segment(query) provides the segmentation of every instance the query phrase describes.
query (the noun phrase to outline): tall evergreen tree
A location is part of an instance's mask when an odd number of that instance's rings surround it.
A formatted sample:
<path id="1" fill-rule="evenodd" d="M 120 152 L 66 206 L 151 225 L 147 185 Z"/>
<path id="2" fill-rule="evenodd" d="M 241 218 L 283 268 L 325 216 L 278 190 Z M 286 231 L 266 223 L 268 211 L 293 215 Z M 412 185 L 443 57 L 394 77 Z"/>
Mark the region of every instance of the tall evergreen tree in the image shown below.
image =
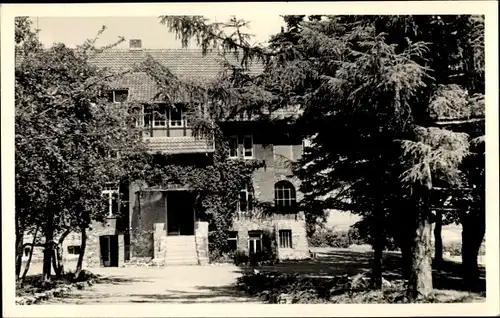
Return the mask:
<path id="1" fill-rule="evenodd" d="M 396 233 L 402 249 L 409 296 L 415 298 L 428 295 L 432 289 L 432 276 L 430 248 L 430 228 L 432 220 L 430 192 L 438 183 L 450 188 L 460 184 L 460 163 L 468 154 L 468 136 L 433 127 L 441 116 L 458 108 L 469 113 L 482 108 L 484 72 L 482 35 L 485 29 L 481 17 L 459 16 L 314 16 L 305 21 L 303 16 L 284 16 L 287 27 L 274 37 L 269 46 L 250 46 L 247 39 L 238 32 L 239 20 L 233 19 L 230 24 L 209 23 L 204 17 L 167 16 L 160 19 L 186 43 L 194 37 L 205 51 L 218 48 L 225 53 L 241 57 L 242 68 L 252 60 L 265 62 L 263 74 L 252 79 L 256 92 L 263 91 L 270 93 L 263 103 L 249 103 L 250 107 L 277 108 L 292 104 L 301 105 L 302 113 L 298 121 L 305 138 L 311 139 L 312 146 L 307 149 L 295 172 L 303 180 L 304 203 L 316 209 L 331 208 L 347 209 L 372 218 L 377 258 L 374 263 L 374 287 L 380 286 L 381 253 L 386 230 L 382 225 L 386 218 L 399 220 L 401 232 Z M 461 98 L 467 102 L 458 105 L 448 97 L 465 90 Z M 230 34 L 223 33 L 224 27 L 233 27 L 237 30 Z"/>

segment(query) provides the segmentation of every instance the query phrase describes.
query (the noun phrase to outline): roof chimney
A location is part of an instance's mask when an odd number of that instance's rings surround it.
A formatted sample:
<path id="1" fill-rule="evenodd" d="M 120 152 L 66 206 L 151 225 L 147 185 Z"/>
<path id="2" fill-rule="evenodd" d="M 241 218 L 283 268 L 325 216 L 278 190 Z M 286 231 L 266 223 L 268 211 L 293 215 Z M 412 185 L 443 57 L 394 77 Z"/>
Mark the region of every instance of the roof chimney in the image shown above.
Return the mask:
<path id="1" fill-rule="evenodd" d="M 142 50 L 142 40 L 140 39 L 130 39 L 129 42 L 129 49 L 132 50 Z"/>

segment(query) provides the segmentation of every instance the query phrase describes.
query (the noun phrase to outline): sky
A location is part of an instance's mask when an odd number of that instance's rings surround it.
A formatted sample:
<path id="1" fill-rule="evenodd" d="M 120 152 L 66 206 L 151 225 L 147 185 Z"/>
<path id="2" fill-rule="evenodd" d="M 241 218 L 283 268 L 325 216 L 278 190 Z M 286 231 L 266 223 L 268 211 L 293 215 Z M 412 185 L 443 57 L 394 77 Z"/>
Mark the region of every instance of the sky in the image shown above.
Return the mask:
<path id="1" fill-rule="evenodd" d="M 107 28 L 97 42 L 97 46 L 107 45 L 116 42 L 120 36 L 124 36 L 126 41 L 120 44 L 117 48 L 128 48 L 129 39 L 141 39 L 143 48 L 159 49 L 158 48 L 178 49 L 182 47 L 180 41 L 175 39 L 175 35 L 168 32 L 168 28 L 164 25 L 160 24 L 157 16 L 149 16 L 147 17 L 31 17 L 34 27 L 40 29 L 39 38 L 44 46 L 50 46 L 54 43 L 63 43 L 71 47 L 82 43 L 87 39 L 94 38 L 104 24 Z M 255 35 L 254 42 L 264 42 L 268 40 L 271 35 L 279 32 L 283 22 L 282 18 L 275 13 L 262 13 L 258 15 L 237 16 L 238 19 L 243 19 L 250 22 L 250 28 L 247 32 Z M 223 22 L 227 21 L 231 16 L 226 16 L 208 17 L 210 21 Z"/>

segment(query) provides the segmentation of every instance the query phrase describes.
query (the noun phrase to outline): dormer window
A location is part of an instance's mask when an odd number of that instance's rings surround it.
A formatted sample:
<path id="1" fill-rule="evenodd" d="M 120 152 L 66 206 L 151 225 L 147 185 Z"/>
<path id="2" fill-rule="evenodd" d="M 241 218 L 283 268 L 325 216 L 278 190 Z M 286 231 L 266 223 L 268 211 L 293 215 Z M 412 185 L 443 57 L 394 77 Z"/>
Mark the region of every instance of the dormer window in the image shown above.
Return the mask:
<path id="1" fill-rule="evenodd" d="M 109 100 L 114 103 L 122 103 L 127 101 L 128 99 L 128 90 L 122 89 L 118 89 L 120 90 L 113 90 L 109 92 Z"/>

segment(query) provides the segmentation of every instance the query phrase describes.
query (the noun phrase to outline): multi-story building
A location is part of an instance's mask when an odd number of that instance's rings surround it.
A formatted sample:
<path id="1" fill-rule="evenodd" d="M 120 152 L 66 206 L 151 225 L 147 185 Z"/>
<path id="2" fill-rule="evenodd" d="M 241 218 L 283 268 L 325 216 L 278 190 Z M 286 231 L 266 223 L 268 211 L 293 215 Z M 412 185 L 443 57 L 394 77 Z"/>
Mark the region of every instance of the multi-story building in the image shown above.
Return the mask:
<path id="1" fill-rule="evenodd" d="M 253 186 L 241 191 L 233 226 L 229 234 L 229 247 L 247 253 L 256 253 L 262 249 L 263 232 L 274 232 L 279 259 L 303 259 L 309 257 L 304 213 L 296 210 L 290 211 L 301 197 L 298 180 L 292 177 L 288 162 L 299 159 L 302 154 L 303 142 L 294 132 L 293 126 L 279 118 L 290 114 L 284 111 L 273 114 L 276 120 L 266 122 L 252 119 L 241 119 L 218 123 L 230 142 L 229 159 L 259 160 L 263 165 L 253 173 Z M 203 264 L 208 262 L 208 222 L 194 206 L 194 193 L 191 189 L 180 186 L 160 188 L 148 185 L 142 180 L 120 187 L 111 186 L 102 193 L 109 201 L 109 216 L 104 224 L 94 224 L 89 232 L 85 257 L 88 266 L 120 266 L 129 260 L 146 257 L 165 264 Z M 167 154 L 172 162 L 202 166 L 212 164 L 216 143 L 194 137 L 183 110 L 181 98 L 175 107 L 155 100 L 158 90 L 154 81 L 145 73 L 135 72 L 125 75 L 112 86 L 111 99 L 117 103 L 129 101 L 144 104 L 144 138 L 151 152 Z M 98 67 L 108 67 L 115 70 L 130 69 L 150 55 L 178 77 L 203 82 L 213 81 L 222 68 L 218 54 L 212 53 L 203 56 L 200 50 L 190 50 L 142 49 L 139 40 L 132 40 L 130 49 L 111 49 L 99 54 L 93 61 Z M 254 200 L 271 204 L 276 208 L 272 214 L 261 214 L 253 204 Z M 78 249 L 79 235 L 65 243 L 66 254 Z M 149 112 L 147 108 L 156 104 L 157 111 Z M 120 203 L 115 199 L 118 192 L 122 192 Z M 260 71 L 256 66 L 251 72 Z"/>

